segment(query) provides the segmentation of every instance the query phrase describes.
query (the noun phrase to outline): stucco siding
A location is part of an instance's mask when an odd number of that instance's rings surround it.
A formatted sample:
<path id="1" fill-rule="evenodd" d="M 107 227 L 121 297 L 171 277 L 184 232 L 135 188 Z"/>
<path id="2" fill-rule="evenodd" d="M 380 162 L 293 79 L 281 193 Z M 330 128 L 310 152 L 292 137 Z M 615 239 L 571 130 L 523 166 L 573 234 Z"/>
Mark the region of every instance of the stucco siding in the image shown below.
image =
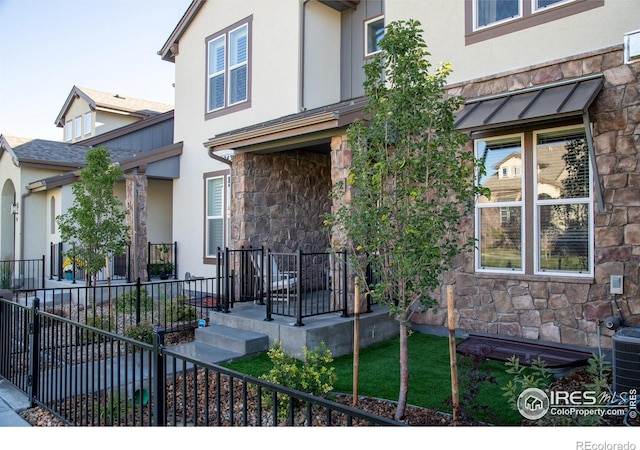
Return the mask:
<path id="1" fill-rule="evenodd" d="M 425 40 L 431 53 L 430 61 L 434 64 L 441 62 L 450 62 L 454 70 L 448 81 L 454 83 L 521 68 L 617 45 L 622 45 L 624 33 L 638 29 L 640 25 L 640 8 L 635 0 L 606 0 L 602 6 L 567 17 L 469 45 L 465 45 L 465 0 L 395 0 L 386 2 L 385 20 L 389 21 L 413 18 L 421 21 Z"/>

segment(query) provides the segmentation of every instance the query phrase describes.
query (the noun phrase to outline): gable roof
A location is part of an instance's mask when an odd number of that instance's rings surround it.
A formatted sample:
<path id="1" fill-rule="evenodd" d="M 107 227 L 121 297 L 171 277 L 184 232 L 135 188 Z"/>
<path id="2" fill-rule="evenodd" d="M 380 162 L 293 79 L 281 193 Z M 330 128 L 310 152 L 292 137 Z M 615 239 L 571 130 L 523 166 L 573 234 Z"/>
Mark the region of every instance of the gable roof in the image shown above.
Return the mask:
<path id="1" fill-rule="evenodd" d="M 0 145 L 3 151 L 9 152 L 12 156 L 16 166 L 29 167 L 48 168 L 62 170 L 68 170 L 84 166 L 86 153 L 90 147 L 82 145 L 66 143 L 41 139 L 36 139 L 13 136 L 6 136 L 2 135 L 0 138 Z"/>
<path id="2" fill-rule="evenodd" d="M 65 123 L 65 117 L 74 100 L 78 98 L 83 98 L 89 105 L 92 110 L 98 110 L 114 112 L 142 118 L 146 118 L 173 110 L 173 105 L 132 97 L 122 95 L 83 87 L 79 87 L 74 85 L 55 121 L 55 125 L 59 127 L 64 127 Z"/>
<path id="3" fill-rule="evenodd" d="M 11 136 L 0 135 L 0 154 L 6 150 L 12 157 L 13 161 L 16 166 L 69 171 L 74 171 L 86 166 L 86 153 L 94 147 L 83 145 L 66 143 L 41 139 L 33 139 Z M 156 149 L 140 152 L 115 148 L 108 148 L 111 160 L 120 164 L 124 170 L 182 154 L 182 143 L 177 143 Z"/>

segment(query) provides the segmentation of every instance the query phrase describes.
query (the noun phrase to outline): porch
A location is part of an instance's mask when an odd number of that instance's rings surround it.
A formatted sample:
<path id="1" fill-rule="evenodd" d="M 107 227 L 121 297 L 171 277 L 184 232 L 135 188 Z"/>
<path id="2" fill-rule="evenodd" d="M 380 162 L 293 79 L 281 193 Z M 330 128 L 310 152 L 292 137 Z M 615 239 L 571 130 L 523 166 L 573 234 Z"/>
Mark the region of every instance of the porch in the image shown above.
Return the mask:
<path id="1" fill-rule="evenodd" d="M 303 326 L 297 326 L 295 321 L 291 317 L 276 315 L 270 320 L 265 320 L 265 305 L 244 302 L 235 304 L 228 313 L 210 309 L 208 326 L 196 329 L 194 342 L 176 346 L 174 350 L 201 362 L 210 363 L 234 359 L 250 354 L 267 350 L 277 340 L 281 342 L 285 353 L 299 359 L 304 359 L 303 347 L 312 350 L 324 342 L 335 357 L 352 353 L 354 344 L 354 326 L 355 316 L 345 316 L 340 313 L 332 313 L 306 318 Z M 398 335 L 398 322 L 389 316 L 387 307 L 373 304 L 369 311 L 358 315 L 360 335 L 360 347 L 366 347 Z"/>

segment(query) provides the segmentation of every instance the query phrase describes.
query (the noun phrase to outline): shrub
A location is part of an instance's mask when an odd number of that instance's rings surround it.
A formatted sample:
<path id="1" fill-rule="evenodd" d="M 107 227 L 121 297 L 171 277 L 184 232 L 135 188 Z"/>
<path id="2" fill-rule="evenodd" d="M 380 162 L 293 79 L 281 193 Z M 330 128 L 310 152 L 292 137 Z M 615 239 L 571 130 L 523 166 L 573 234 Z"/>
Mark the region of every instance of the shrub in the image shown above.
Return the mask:
<path id="1" fill-rule="evenodd" d="M 87 325 L 94 328 L 105 331 L 111 331 L 111 325 L 114 323 L 111 317 L 107 315 L 95 315 L 87 317 L 86 322 Z M 104 338 L 99 334 L 91 331 L 87 331 L 83 338 L 83 342 L 88 342 L 92 341 L 96 339 L 100 340 Z"/>
<path id="2" fill-rule="evenodd" d="M 196 308 L 192 306 L 185 303 L 185 297 L 179 297 L 174 300 L 170 300 L 165 310 L 164 316 L 167 323 L 171 323 L 175 322 L 196 320 L 197 316 Z"/>
<path id="3" fill-rule="evenodd" d="M 305 360 L 300 361 L 291 356 L 284 354 L 281 341 L 276 341 L 269 350 L 268 354 L 273 366 L 267 374 L 263 374 L 261 378 L 271 382 L 318 396 L 323 397 L 333 389 L 336 377 L 333 367 L 328 367 L 333 361 L 331 352 L 322 341 L 320 348 L 309 351 L 305 345 L 303 349 Z M 289 415 L 290 400 L 288 395 L 278 395 L 279 418 L 284 419 Z M 265 401 L 267 405 L 272 405 L 272 396 L 265 394 Z"/>
<path id="4" fill-rule="evenodd" d="M 153 344 L 154 329 L 149 323 L 145 322 L 138 323 L 140 324 L 130 326 L 125 329 L 125 336 L 138 341 L 149 344 Z"/>
<path id="5" fill-rule="evenodd" d="M 9 289 L 12 287 L 13 273 L 14 268 L 13 267 L 13 263 L 0 263 L 0 289 Z"/>
<path id="6" fill-rule="evenodd" d="M 138 294 L 137 287 L 121 294 L 116 298 L 115 307 L 118 312 L 129 313 L 131 314 L 136 312 L 137 292 Z M 152 297 L 147 292 L 145 288 L 140 288 L 140 309 L 142 313 L 152 309 L 153 301 Z"/>
<path id="7" fill-rule="evenodd" d="M 520 365 L 517 357 L 513 356 L 506 364 L 507 368 L 506 372 L 513 375 L 513 379 L 508 382 L 502 389 L 512 408 L 517 410 L 517 398 L 527 388 L 537 388 L 549 393 L 553 388 L 552 382 L 553 378 L 546 366 L 546 363 L 539 358 L 533 361 L 530 369 Z M 541 426 L 592 426 L 597 425 L 601 422 L 602 416 L 595 414 L 589 414 L 583 415 L 578 413 L 571 415 L 556 415 L 546 414 L 541 418 L 534 421 L 526 420 L 526 423 Z M 594 354 L 588 361 L 587 373 L 591 376 L 590 382 L 585 384 L 584 389 L 602 394 L 610 392 L 607 382 L 609 371 L 608 364 L 603 357 L 599 357 Z M 599 399 L 604 397 L 598 395 Z"/>

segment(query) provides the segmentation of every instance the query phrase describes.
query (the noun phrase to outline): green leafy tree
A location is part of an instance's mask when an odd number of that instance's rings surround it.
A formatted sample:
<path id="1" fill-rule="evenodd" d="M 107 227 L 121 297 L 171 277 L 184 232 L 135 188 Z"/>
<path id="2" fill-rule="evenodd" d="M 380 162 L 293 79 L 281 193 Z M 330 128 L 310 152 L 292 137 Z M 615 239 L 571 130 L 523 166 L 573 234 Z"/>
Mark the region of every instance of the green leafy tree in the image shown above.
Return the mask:
<path id="1" fill-rule="evenodd" d="M 122 169 L 111 161 L 106 147 L 98 147 L 87 152 L 86 156 L 87 166 L 80 171 L 80 180 L 72 185 L 72 191 L 74 195 L 74 203 L 65 213 L 57 217 L 61 238 L 71 246 L 68 256 L 82 262 L 88 280 L 91 281 L 99 271 L 105 267 L 108 258 L 125 254 L 128 242 L 129 229 L 125 221 L 127 212 L 122 208 L 122 203 L 114 194 L 114 186 L 123 175 Z"/>
<path id="2" fill-rule="evenodd" d="M 400 326 L 400 388 L 396 419 L 404 417 L 408 390 L 408 336 L 411 312 L 417 306 L 432 307 L 435 303 L 434 294 L 441 282 L 442 273 L 451 268 L 454 257 L 473 245 L 473 239 L 461 234 L 461 224 L 469 215 L 475 196 L 481 190 L 474 184 L 474 170 L 484 171 L 483 164 L 470 152 L 460 151 L 467 141 L 467 136 L 454 130 L 454 115 L 463 102 L 460 97 L 445 95 L 444 85 L 451 68 L 448 63 L 432 69 L 418 20 L 390 22 L 380 43 L 382 51 L 365 66 L 366 80 L 363 87 L 369 103 L 365 111 L 368 120 L 355 122 L 347 131 L 347 137 L 354 154 L 347 186 L 337 184 L 333 194 L 342 199 L 341 206 L 328 221 L 335 233 L 343 237 L 349 249 L 352 266 L 367 293 L 378 303 L 387 305 Z M 372 280 L 366 277 L 368 267 L 375 274 Z"/>

